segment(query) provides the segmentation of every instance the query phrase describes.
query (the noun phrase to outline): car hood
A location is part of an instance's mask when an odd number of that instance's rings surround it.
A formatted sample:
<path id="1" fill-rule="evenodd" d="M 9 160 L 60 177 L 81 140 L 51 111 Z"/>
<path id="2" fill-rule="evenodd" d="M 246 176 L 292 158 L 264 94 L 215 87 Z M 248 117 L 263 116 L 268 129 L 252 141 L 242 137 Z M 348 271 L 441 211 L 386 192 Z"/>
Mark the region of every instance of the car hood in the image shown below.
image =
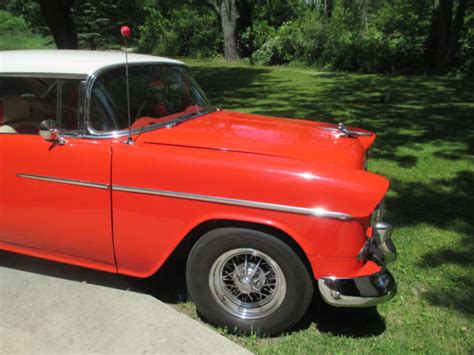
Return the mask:
<path id="1" fill-rule="evenodd" d="M 142 143 L 171 145 L 192 148 L 220 150 L 249 154 L 255 154 L 280 157 L 343 167 L 360 169 L 363 165 L 365 153 L 375 139 L 375 135 L 348 137 L 340 135 L 336 125 L 318 122 L 279 118 L 226 111 L 216 111 L 190 120 L 170 128 L 166 128 L 150 131 L 141 135 L 139 139 Z M 358 132 L 371 133 L 359 129 Z"/>

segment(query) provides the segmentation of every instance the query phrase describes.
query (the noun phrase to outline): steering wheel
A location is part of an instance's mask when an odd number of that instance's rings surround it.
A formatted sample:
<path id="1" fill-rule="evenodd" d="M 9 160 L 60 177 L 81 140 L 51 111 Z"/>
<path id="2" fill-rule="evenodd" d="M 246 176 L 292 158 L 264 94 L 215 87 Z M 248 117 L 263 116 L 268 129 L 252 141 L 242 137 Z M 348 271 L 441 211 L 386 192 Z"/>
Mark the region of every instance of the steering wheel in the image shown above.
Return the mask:
<path id="1" fill-rule="evenodd" d="M 168 107 L 166 100 L 162 96 L 161 100 L 156 100 L 155 96 L 150 96 L 143 101 L 138 110 L 133 122 L 140 118 L 144 116 L 143 111 L 148 108 L 152 109 L 149 111 L 153 111 L 153 115 L 147 115 L 149 116 L 159 118 L 165 116 L 169 114 Z"/>

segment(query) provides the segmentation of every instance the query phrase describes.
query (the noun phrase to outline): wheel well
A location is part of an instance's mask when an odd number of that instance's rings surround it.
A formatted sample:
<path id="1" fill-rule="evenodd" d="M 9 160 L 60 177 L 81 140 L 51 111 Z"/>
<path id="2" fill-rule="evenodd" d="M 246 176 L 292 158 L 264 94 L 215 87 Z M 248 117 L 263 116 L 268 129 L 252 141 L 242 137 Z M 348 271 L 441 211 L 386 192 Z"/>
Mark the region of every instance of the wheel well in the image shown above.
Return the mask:
<path id="1" fill-rule="evenodd" d="M 183 258 L 187 259 L 188 256 L 191 250 L 198 240 L 208 232 L 214 229 L 227 227 L 252 229 L 272 235 L 285 243 L 298 255 L 303 262 L 309 273 L 314 277 L 310 263 L 305 253 L 299 244 L 289 235 L 285 232 L 275 227 L 257 223 L 248 222 L 233 220 L 209 220 L 202 223 L 193 228 L 185 237 L 177 247 L 170 257 Z"/>

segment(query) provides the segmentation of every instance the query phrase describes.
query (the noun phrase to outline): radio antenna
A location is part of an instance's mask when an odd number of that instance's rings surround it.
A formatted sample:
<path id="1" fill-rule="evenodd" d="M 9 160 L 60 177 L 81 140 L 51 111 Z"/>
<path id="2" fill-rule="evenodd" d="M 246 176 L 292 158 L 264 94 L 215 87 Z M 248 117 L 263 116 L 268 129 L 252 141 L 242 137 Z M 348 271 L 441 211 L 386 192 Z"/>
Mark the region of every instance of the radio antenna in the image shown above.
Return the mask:
<path id="1" fill-rule="evenodd" d="M 127 141 L 124 143 L 129 144 L 134 144 L 132 137 L 131 119 L 130 106 L 130 101 L 129 80 L 129 76 L 128 53 L 128 39 L 131 35 L 131 31 L 130 27 L 126 26 L 122 26 L 120 30 L 122 37 L 124 37 L 125 41 L 125 59 L 126 81 L 126 92 L 127 106 L 128 124 L 128 128 L 129 132 Z"/>

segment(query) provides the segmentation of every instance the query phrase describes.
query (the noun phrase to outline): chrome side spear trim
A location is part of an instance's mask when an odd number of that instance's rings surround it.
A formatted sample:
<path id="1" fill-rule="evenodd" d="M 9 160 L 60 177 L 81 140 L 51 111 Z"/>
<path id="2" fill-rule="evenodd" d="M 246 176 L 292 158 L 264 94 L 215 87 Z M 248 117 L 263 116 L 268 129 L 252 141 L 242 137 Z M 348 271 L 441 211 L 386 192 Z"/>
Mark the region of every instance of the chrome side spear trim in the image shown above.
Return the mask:
<path id="1" fill-rule="evenodd" d="M 82 180 L 78 180 L 58 178 L 53 177 L 25 174 L 20 173 L 16 175 L 19 177 L 37 180 L 58 183 L 72 185 L 87 187 L 109 190 L 109 185 L 100 183 L 90 182 Z"/>
<path id="2" fill-rule="evenodd" d="M 253 201 L 228 198 L 195 194 L 171 191 L 151 189 L 116 185 L 112 185 L 112 190 L 117 191 L 162 196 L 215 203 L 253 208 L 292 213 L 312 216 L 324 218 L 330 218 L 348 221 L 352 219 L 351 215 L 339 212 L 329 211 L 322 208 L 308 208 L 293 206 Z M 109 189 L 110 185 L 80 180 L 66 179 L 47 176 L 32 175 L 20 173 L 16 176 L 30 179 L 71 185 L 103 189 Z"/>
<path id="3" fill-rule="evenodd" d="M 314 216 L 318 217 L 338 219 L 347 221 L 352 219 L 351 215 L 339 212 L 329 211 L 322 208 L 308 208 L 284 205 L 269 203 L 245 200 L 211 196 L 188 193 L 143 188 L 131 187 L 127 186 L 113 185 L 112 190 L 117 191 L 153 195 L 201 201 L 215 203 L 253 208 L 292 213 Z"/>

